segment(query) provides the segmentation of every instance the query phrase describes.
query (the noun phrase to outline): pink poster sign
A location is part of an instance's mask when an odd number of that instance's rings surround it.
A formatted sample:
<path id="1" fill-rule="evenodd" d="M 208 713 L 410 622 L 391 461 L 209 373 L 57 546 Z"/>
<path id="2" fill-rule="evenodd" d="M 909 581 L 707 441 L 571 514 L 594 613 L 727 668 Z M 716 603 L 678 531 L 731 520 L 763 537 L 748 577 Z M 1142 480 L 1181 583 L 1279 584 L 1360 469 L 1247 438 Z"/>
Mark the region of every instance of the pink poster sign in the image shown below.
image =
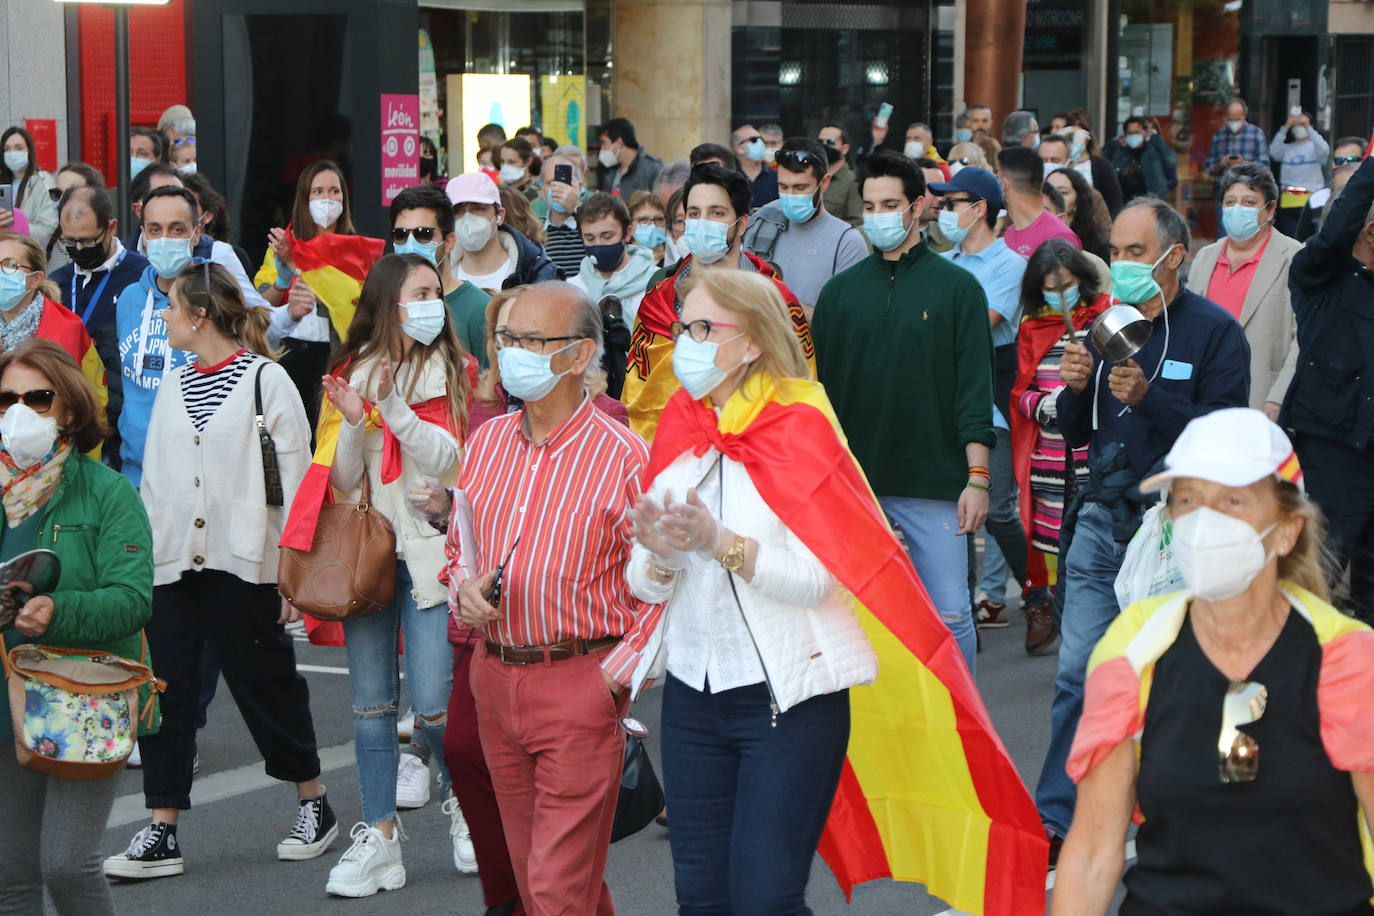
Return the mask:
<path id="1" fill-rule="evenodd" d="M 381 134 L 382 206 L 389 206 L 397 195 L 406 188 L 419 184 L 419 96 L 415 94 L 381 94 Z"/>

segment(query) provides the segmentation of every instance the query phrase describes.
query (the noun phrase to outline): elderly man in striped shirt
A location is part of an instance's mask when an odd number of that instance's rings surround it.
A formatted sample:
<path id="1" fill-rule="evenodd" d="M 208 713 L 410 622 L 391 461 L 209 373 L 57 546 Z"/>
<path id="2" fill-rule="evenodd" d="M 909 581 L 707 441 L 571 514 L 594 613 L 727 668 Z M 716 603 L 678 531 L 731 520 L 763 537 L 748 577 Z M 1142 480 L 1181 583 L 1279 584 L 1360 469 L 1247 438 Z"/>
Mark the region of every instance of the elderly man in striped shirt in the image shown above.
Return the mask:
<path id="1" fill-rule="evenodd" d="M 482 424 L 469 441 L 460 483 L 473 504 L 476 574 L 459 585 L 461 622 L 483 627 L 484 645 L 474 662 L 472 680 L 479 729 L 524 907 L 528 913 L 613 914 L 614 908 L 603 877 L 616 804 L 624 744 L 618 721 L 627 709 L 629 670 L 609 670 L 607 652 L 646 609 L 631 596 L 624 574 L 631 548 L 630 510 L 639 493 L 648 451 L 640 437 L 594 407 L 583 391 L 583 374 L 602 360 L 601 316 L 582 294 L 564 282 L 533 285 L 512 305 L 507 324 L 495 330 L 503 386 L 526 404 L 523 410 Z"/>

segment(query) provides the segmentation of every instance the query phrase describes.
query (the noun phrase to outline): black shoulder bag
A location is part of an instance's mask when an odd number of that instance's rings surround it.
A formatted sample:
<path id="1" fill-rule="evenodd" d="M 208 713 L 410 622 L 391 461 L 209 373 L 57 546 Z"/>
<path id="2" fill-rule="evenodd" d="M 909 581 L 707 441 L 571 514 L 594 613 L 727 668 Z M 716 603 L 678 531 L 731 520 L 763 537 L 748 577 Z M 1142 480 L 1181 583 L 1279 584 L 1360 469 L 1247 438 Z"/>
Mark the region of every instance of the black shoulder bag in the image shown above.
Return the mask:
<path id="1" fill-rule="evenodd" d="M 266 427 L 261 388 L 261 375 L 266 362 L 256 370 L 254 382 L 255 424 L 262 454 L 263 471 L 266 494 L 266 505 L 276 507 L 283 507 L 284 497 L 275 443 Z"/>

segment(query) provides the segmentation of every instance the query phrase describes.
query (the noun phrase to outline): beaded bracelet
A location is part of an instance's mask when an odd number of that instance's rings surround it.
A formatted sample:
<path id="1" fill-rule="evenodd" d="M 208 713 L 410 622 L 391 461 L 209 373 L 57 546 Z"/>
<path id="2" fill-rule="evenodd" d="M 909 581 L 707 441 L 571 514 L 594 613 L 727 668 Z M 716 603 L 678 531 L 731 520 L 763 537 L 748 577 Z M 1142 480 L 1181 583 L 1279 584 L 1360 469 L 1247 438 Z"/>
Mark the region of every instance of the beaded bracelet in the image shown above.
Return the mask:
<path id="1" fill-rule="evenodd" d="M 990 492 L 990 486 L 970 481 L 966 485 L 966 487 L 971 488 L 985 492 Z"/>

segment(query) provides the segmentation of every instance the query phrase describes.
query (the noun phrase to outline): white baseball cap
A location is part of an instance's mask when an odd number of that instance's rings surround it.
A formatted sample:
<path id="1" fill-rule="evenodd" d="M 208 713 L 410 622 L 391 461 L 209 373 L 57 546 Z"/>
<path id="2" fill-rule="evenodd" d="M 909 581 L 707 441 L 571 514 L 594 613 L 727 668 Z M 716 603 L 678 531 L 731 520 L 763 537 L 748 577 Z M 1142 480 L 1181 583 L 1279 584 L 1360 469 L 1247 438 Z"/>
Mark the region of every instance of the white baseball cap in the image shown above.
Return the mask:
<path id="1" fill-rule="evenodd" d="M 452 178 L 446 185 L 446 192 L 452 204 L 473 203 L 501 206 L 498 188 L 489 176 L 480 172 L 461 174 Z"/>
<path id="2" fill-rule="evenodd" d="M 1303 474 L 1292 444 L 1283 430 L 1259 410 L 1248 408 L 1228 408 L 1215 411 L 1190 421 L 1176 441 L 1165 459 L 1167 470 L 1144 480 L 1140 486 L 1142 493 L 1168 491 L 1172 480 L 1185 477 L 1198 478 L 1231 487 L 1243 487 L 1272 475 L 1303 488 Z"/>

